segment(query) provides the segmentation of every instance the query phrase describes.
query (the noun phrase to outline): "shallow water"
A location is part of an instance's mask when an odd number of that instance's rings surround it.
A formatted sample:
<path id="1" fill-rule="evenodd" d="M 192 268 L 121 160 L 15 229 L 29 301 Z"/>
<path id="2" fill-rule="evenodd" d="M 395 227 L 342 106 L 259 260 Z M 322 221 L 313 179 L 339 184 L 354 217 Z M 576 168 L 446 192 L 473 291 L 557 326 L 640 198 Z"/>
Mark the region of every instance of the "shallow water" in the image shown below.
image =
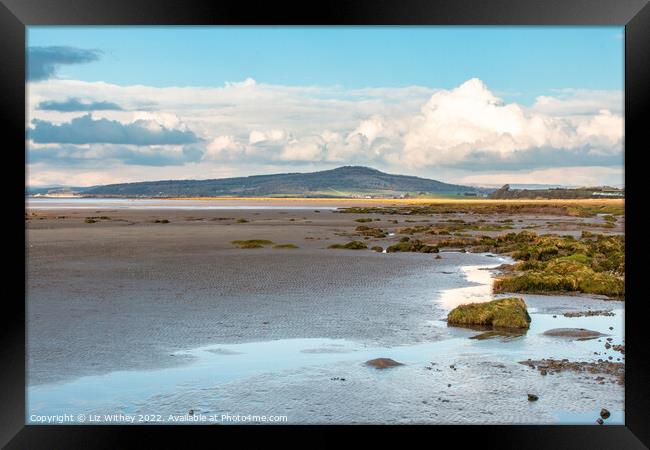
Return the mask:
<path id="1" fill-rule="evenodd" d="M 244 203 L 230 200 L 170 200 L 140 199 L 76 198 L 31 198 L 26 198 L 26 208 L 34 210 L 81 209 L 95 209 L 100 208 L 125 209 L 183 210 L 316 210 L 334 210 L 338 207 L 315 205 L 270 205 L 259 202 L 252 201 Z"/>
<path id="2" fill-rule="evenodd" d="M 289 423 L 594 423 L 600 408 L 605 407 L 613 413 L 606 424 L 623 424 L 623 387 L 612 383 L 598 384 L 584 374 L 566 373 L 543 376 L 518 361 L 546 358 L 593 361 L 610 357 L 624 359 L 622 354 L 604 348 L 605 338 L 612 337 L 612 344 L 624 343 L 624 320 L 622 303 L 567 296 L 524 296 L 532 318 L 531 327 L 523 336 L 481 340 L 469 339 L 482 331 L 452 327 L 440 320 L 427 321 L 432 330 L 431 340 L 391 346 L 383 342 L 363 342 L 346 339 L 313 338 L 287 339 L 211 345 L 174 352 L 175 356 L 187 359 L 189 364 L 163 369 L 121 371 L 82 377 L 69 381 L 31 386 L 28 390 L 28 423 L 37 423 L 35 415 L 73 414 L 75 418 L 114 413 L 132 414 L 139 421 L 168 423 L 192 410 L 219 423 L 224 415 L 269 414 L 285 415 Z M 491 298 L 492 271 L 482 269 L 499 265 L 508 259 L 496 256 L 491 264 L 459 266 L 456 271 L 445 270 L 444 276 L 461 279 L 454 288 L 444 289 L 430 298 L 436 306 L 448 310 L 463 302 L 485 301 Z M 554 328 L 585 328 L 609 335 L 598 339 L 582 341 L 544 336 L 542 332 Z M 560 312 L 579 309 L 612 309 L 616 316 L 565 318 Z M 383 371 L 365 366 L 363 362 L 378 357 L 392 358 L 405 365 Z M 536 402 L 527 402 L 526 393 L 536 393 L 541 399 Z M 468 255 L 466 261 L 476 261 L 477 255 Z"/>

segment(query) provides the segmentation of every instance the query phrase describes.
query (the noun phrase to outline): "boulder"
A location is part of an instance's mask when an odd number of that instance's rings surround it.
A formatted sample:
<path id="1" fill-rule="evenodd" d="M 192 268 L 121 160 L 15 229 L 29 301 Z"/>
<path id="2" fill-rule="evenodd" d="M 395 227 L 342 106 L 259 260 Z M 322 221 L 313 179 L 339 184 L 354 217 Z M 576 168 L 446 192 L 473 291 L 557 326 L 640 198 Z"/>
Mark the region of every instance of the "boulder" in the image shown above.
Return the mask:
<path id="1" fill-rule="evenodd" d="M 564 337 L 582 340 L 593 339 L 604 335 L 599 332 L 582 328 L 557 328 L 555 329 L 548 330 L 543 333 L 545 336 L 558 337 Z"/>
<path id="2" fill-rule="evenodd" d="M 378 358 L 367 361 L 365 364 L 374 367 L 378 369 L 385 369 L 403 365 L 405 365 L 389 358 Z"/>

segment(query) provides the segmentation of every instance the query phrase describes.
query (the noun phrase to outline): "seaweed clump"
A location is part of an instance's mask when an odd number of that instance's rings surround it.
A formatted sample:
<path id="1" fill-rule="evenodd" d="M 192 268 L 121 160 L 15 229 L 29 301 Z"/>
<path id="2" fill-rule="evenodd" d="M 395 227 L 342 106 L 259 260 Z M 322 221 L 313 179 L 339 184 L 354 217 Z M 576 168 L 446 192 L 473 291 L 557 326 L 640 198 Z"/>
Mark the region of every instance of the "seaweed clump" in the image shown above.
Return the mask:
<path id="1" fill-rule="evenodd" d="M 237 246 L 240 248 L 244 249 L 261 248 L 265 246 L 274 244 L 274 242 L 269 240 L 257 239 L 252 239 L 250 240 L 237 240 L 231 241 L 232 244 Z"/>
<path id="2" fill-rule="evenodd" d="M 391 245 L 386 249 L 387 253 L 400 252 L 406 252 L 429 253 L 438 253 L 439 251 L 438 247 L 426 244 L 421 241 L 416 239 L 412 240 L 407 237 L 403 237 L 398 243 Z"/>
<path id="3" fill-rule="evenodd" d="M 327 247 L 330 249 L 349 249 L 353 250 L 366 249 L 368 248 L 366 244 L 362 242 L 358 241 L 352 241 L 345 244 L 333 244 Z"/>
<path id="4" fill-rule="evenodd" d="M 509 297 L 488 302 L 467 304 L 461 305 L 452 310 L 448 315 L 447 319 L 449 324 L 458 325 L 473 325 L 488 326 L 504 328 L 528 328 L 531 320 L 525 303 L 523 299 L 516 297 Z"/>
<path id="5" fill-rule="evenodd" d="M 480 242 L 496 251 L 511 253 L 512 257 L 520 261 L 514 265 L 512 275 L 501 277 L 494 281 L 494 292 L 518 292 L 537 293 L 560 292 L 579 292 L 589 294 L 596 294 L 619 298 L 624 297 L 625 245 L 624 236 L 590 235 L 579 240 L 569 236 L 557 236 L 551 235 L 539 236 L 529 232 L 523 232 L 516 235 L 512 234 L 497 238 L 483 238 Z"/>
<path id="6" fill-rule="evenodd" d="M 383 238 L 387 236 L 386 232 L 380 228 L 361 225 L 359 226 L 357 226 L 355 230 L 359 235 L 367 237 Z"/>
<path id="7" fill-rule="evenodd" d="M 290 244 L 277 244 L 272 247 L 275 249 L 297 249 L 299 248 L 297 245 L 289 243 Z"/>

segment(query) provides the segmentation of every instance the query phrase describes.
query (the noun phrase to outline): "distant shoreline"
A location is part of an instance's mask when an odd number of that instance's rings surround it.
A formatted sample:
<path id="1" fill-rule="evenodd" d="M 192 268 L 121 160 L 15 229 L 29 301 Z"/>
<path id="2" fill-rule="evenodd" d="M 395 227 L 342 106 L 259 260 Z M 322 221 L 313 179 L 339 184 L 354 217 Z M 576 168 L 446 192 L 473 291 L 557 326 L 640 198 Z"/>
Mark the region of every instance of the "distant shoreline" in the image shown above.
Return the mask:
<path id="1" fill-rule="evenodd" d="M 354 202 L 361 203 L 384 204 L 400 204 L 404 205 L 413 204 L 452 204 L 456 203 L 477 204 L 496 204 L 500 203 L 519 204 L 542 204 L 551 202 L 553 203 L 572 204 L 576 203 L 585 204 L 620 204 L 624 203 L 625 198 L 581 199 L 520 199 L 450 198 L 395 199 L 385 199 L 375 198 L 371 199 L 351 198 L 302 198 L 288 197 L 284 198 L 278 197 L 271 198 L 263 197 L 176 197 L 158 198 L 154 197 L 146 198 L 142 197 L 141 199 L 152 200 L 199 201 L 224 201 L 257 202 L 305 202 L 332 203 L 343 202 L 350 203 Z"/>
<path id="2" fill-rule="evenodd" d="M 380 204 L 408 205 L 415 204 L 497 204 L 501 203 L 514 204 L 545 204 L 549 203 L 562 204 L 625 204 L 625 198 L 600 198 L 578 199 L 498 199 L 476 198 L 417 198 L 403 199 L 381 198 L 353 198 L 311 197 L 307 198 L 297 197 L 125 197 L 65 196 L 33 196 L 27 195 L 25 199 L 72 200 L 80 199 L 89 200 L 114 200 L 179 201 L 208 201 L 241 202 L 286 203 L 324 203 L 328 204 L 337 203 Z"/>

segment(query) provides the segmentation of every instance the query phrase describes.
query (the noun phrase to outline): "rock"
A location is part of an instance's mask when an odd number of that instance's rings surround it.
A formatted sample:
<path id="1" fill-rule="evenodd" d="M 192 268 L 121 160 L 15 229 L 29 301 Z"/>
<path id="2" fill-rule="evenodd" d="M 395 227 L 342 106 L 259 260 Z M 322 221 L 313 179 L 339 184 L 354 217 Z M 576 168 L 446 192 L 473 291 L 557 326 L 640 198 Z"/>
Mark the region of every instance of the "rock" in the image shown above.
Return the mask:
<path id="1" fill-rule="evenodd" d="M 374 367 L 378 369 L 385 369 L 403 365 L 405 365 L 389 358 L 378 358 L 367 361 L 365 364 Z"/>
<path id="2" fill-rule="evenodd" d="M 533 394 L 528 394 L 528 401 L 536 401 L 540 398 L 537 395 Z"/>
<path id="3" fill-rule="evenodd" d="M 600 425 L 603 425 L 604 423 L 604 421 L 600 418 L 598 418 L 596 422 Z"/>
<path id="4" fill-rule="evenodd" d="M 508 328 L 529 328 L 529 324 L 531 320 L 526 308 L 526 304 L 522 298 L 510 297 L 483 303 L 476 303 L 461 305 L 454 309 L 447 316 L 448 324 L 457 325 L 478 325 Z"/>
<path id="5" fill-rule="evenodd" d="M 603 408 L 600 412 L 600 416 L 604 419 L 606 419 L 610 417 L 610 413 L 607 409 Z"/>
<path id="6" fill-rule="evenodd" d="M 578 317 L 601 316 L 614 316 L 615 314 L 610 310 L 593 310 L 589 311 L 582 311 L 565 313 L 564 316 L 567 317 Z"/>
<path id="7" fill-rule="evenodd" d="M 547 370 L 545 369 L 541 369 L 540 372 L 541 375 L 546 376 L 547 374 Z"/>
<path id="8" fill-rule="evenodd" d="M 601 359 L 597 362 L 575 361 L 571 361 L 548 359 L 544 359 L 536 361 L 519 361 L 519 363 L 527 366 L 536 365 L 539 371 L 546 370 L 550 376 L 556 372 L 569 371 L 582 373 L 599 374 L 607 375 L 615 379 L 620 385 L 624 385 L 624 379 L 625 367 L 624 363 L 617 363 L 610 361 L 604 361 Z M 596 382 L 604 383 L 604 377 L 600 376 L 595 378 Z"/>
<path id="9" fill-rule="evenodd" d="M 188 413 L 189 416 L 193 416 L 194 414 L 194 410 L 192 409 L 190 409 Z"/>
<path id="10" fill-rule="evenodd" d="M 599 332 L 585 329 L 581 328 L 557 328 L 555 329 L 548 330 L 543 333 L 545 336 L 558 337 L 566 337 L 579 339 L 584 340 L 589 339 L 593 339 L 600 336 L 604 336 Z"/>

